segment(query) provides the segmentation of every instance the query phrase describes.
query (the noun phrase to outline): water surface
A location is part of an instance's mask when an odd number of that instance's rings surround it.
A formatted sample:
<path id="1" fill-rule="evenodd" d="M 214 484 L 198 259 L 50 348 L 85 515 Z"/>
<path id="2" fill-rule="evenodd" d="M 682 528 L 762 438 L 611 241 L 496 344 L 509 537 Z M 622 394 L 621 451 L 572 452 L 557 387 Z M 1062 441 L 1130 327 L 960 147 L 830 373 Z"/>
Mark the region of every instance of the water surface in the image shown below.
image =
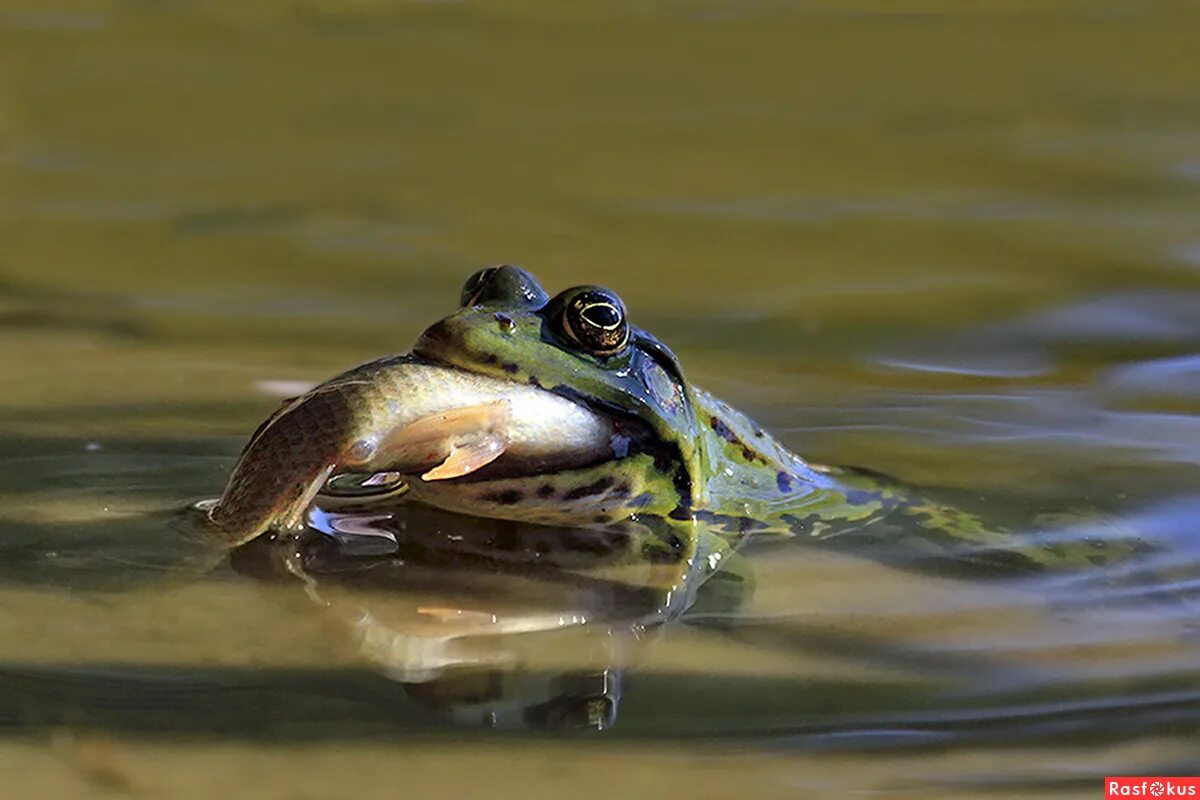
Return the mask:
<path id="1" fill-rule="evenodd" d="M 0 768 L 16 796 L 391 797 L 400 789 L 442 796 L 838 796 L 866 791 L 893 796 L 1099 796 L 1101 775 L 1200 773 L 1200 646 L 1195 588 L 1200 556 L 1200 64 L 1193 45 L 1200 14 L 1193 3 L 698 2 L 296 2 L 230 4 L 13 1 L 0 8 L 0 477 Z M 208 565 L 180 510 L 219 491 L 242 441 L 287 390 L 408 345 L 423 326 L 453 307 L 461 281 L 481 264 L 520 262 L 553 289 L 593 281 L 619 290 L 636 320 L 676 348 L 690 378 L 761 419 L 797 451 L 822 462 L 864 465 L 946 493 L 998 522 L 1076 539 L 1133 532 L 1157 552 L 1115 572 L 981 581 L 900 569 L 878 553 L 766 541 L 744 550 L 749 589 L 733 597 L 713 590 L 665 628 L 643 625 L 655 597 L 582 577 L 531 578 L 510 560 L 455 570 L 389 566 L 365 579 L 356 563 L 314 560 L 308 584 L 271 559 Z M 381 663 L 379 629 L 425 633 L 422 658 L 477 665 L 453 681 Z M 558 729 L 603 711 L 607 731 L 564 735 Z M 447 624 L 471 636 L 429 646 Z"/>

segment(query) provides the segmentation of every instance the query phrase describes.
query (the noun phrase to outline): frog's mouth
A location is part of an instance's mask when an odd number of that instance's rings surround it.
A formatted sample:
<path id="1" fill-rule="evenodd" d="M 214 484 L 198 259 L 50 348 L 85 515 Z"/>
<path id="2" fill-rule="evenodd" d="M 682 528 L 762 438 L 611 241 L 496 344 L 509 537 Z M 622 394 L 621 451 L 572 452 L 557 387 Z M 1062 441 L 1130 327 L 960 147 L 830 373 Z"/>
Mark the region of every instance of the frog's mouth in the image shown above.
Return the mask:
<path id="1" fill-rule="evenodd" d="M 427 481 L 410 473 L 404 481 L 414 497 L 432 505 L 477 515 L 502 518 L 523 518 L 529 508 L 563 512 L 555 522 L 579 520 L 579 503 L 597 500 L 590 490 L 612 483 L 615 492 L 629 483 L 642 487 L 631 493 L 639 499 L 675 495 L 684 503 L 693 495 L 693 477 L 678 442 L 664 436 L 654 421 L 593 393 L 585 393 L 566 381 L 549 380 L 546 372 L 532 371 L 520 364 L 507 362 L 489 350 L 483 350 L 453 322 L 444 320 L 426 328 L 411 348 L 410 363 L 448 370 L 492 398 L 503 398 L 513 404 L 514 413 L 507 450 L 488 464 L 446 480 Z M 437 401 L 460 407 L 467 404 L 466 395 L 471 394 L 477 403 L 481 393 L 449 391 Z"/>
<path id="2" fill-rule="evenodd" d="M 567 471 L 587 469 L 649 451 L 661 459 L 673 446 L 661 440 L 649 424 L 635 415 L 566 386 L 547 387 L 522 381 L 508 374 L 498 375 L 414 352 L 414 356 L 423 363 L 457 371 L 482 384 L 491 384 L 497 398 L 507 400 L 511 407 L 511 422 L 506 434 L 511 443 L 508 449 L 491 463 L 452 481 L 464 483 L 531 477 Z"/>
<path id="3" fill-rule="evenodd" d="M 493 438 L 483 447 L 501 451 L 474 464 L 471 455 L 459 460 L 468 462 L 468 469 L 443 469 L 451 461 L 405 462 L 408 469 L 393 462 L 379 463 L 373 471 L 354 468 L 332 477 L 321 492 L 323 497 L 366 499 L 422 487 L 440 494 L 454 491 L 454 486 L 520 482 L 556 476 L 569 482 L 571 476 L 594 472 L 635 456 L 650 454 L 656 466 L 673 464 L 673 446 L 661 441 L 647 421 L 563 386 L 557 390 L 514 379 L 510 374 L 496 375 L 420 353 L 397 358 L 418 380 L 410 382 L 412 397 L 428 415 L 407 427 L 422 427 L 423 442 L 443 442 L 441 423 L 445 419 L 467 420 L 503 409 L 498 419 L 489 419 L 482 433 Z M 453 439 L 461 433 L 448 425 L 443 432 L 453 445 L 439 449 L 439 459 L 457 449 L 481 446 L 469 426 L 462 439 Z"/>

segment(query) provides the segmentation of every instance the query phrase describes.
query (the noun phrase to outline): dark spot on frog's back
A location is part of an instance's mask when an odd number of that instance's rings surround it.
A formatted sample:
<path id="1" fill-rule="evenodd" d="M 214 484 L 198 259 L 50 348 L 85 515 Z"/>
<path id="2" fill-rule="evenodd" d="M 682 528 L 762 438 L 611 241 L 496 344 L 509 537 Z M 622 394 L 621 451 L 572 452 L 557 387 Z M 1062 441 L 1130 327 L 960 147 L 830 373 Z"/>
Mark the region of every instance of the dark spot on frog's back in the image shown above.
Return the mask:
<path id="1" fill-rule="evenodd" d="M 515 489 L 508 489 L 506 490 L 496 491 L 483 493 L 480 497 L 481 500 L 501 505 L 514 505 L 520 502 L 523 498 L 523 493 Z"/>
<path id="2" fill-rule="evenodd" d="M 747 462 L 751 463 L 755 462 L 766 463 L 766 458 L 743 442 L 725 421 L 715 415 L 710 417 L 710 427 L 722 439 L 740 449 L 743 459 Z"/>
<path id="3" fill-rule="evenodd" d="M 628 546 L 628 535 L 622 532 L 601 532 L 587 529 L 565 530 L 561 539 L 564 547 L 568 552 L 598 555 L 605 555 L 618 552 Z"/>
<path id="4" fill-rule="evenodd" d="M 642 557 L 650 563 L 669 564 L 677 563 L 683 558 L 685 551 L 685 544 L 675 532 L 669 532 L 654 540 L 647 541 L 642 550 Z"/>
<path id="5" fill-rule="evenodd" d="M 510 374 L 514 374 L 518 372 L 520 368 L 518 364 L 510 362 L 506 362 L 502 364 L 502 369 L 506 372 Z"/>
<path id="6" fill-rule="evenodd" d="M 743 444 L 741 450 L 743 458 L 748 462 L 759 462 L 765 464 L 767 463 L 766 458 L 756 451 L 749 447 Z"/>
<path id="7" fill-rule="evenodd" d="M 723 420 L 716 416 L 710 417 L 710 426 L 717 435 L 726 441 L 732 443 L 739 443 L 738 439 L 729 426 Z"/>
<path id="8" fill-rule="evenodd" d="M 539 498 L 547 499 L 553 496 L 556 492 L 552 484 L 544 484 L 538 488 L 536 493 Z"/>
<path id="9" fill-rule="evenodd" d="M 706 510 L 696 510 L 691 513 L 691 518 L 710 526 L 714 529 L 726 533 L 748 533 L 767 527 L 766 523 L 752 518 L 717 513 Z"/>
<path id="10" fill-rule="evenodd" d="M 653 494 L 649 492 L 644 492 L 629 500 L 626 505 L 631 508 L 637 509 L 644 508 L 650 505 L 655 499 Z"/>
<path id="11" fill-rule="evenodd" d="M 877 497 L 876 493 L 868 491 L 856 490 L 850 490 L 845 493 L 845 498 L 848 504 L 852 506 L 862 506 L 876 499 Z"/>
<path id="12" fill-rule="evenodd" d="M 768 527 L 767 523 L 750 517 L 734 517 L 732 524 L 728 525 L 726 529 L 731 532 L 742 533 L 750 533 L 762 530 Z"/>
<path id="13" fill-rule="evenodd" d="M 605 477 L 598 480 L 591 484 L 581 486 L 571 490 L 564 495 L 564 500 L 576 500 L 591 496 L 599 495 L 612 487 L 614 482 L 612 478 Z"/>
<path id="14" fill-rule="evenodd" d="M 791 514 L 784 514 L 780 517 L 783 522 L 787 524 L 789 529 L 793 534 L 800 535 L 809 535 L 814 524 L 820 521 L 821 518 L 819 514 L 814 513 L 801 517 Z"/>

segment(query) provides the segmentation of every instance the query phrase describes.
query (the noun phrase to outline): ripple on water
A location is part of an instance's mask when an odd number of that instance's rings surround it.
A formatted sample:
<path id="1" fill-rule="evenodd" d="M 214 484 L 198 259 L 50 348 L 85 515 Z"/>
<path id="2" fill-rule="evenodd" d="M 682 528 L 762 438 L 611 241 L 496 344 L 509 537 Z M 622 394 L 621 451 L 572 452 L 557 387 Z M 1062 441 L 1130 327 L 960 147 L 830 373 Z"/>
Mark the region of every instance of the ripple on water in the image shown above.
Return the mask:
<path id="1" fill-rule="evenodd" d="M 1200 353 L 1146 361 L 1116 366 L 1108 370 L 1102 378 L 1102 384 L 1105 389 L 1122 393 L 1162 396 L 1200 397 Z"/>
<path id="2" fill-rule="evenodd" d="M 1017 341 L 1091 344 L 1111 342 L 1200 341 L 1200 293 L 1148 290 L 1103 296 L 1037 313 L 1021 320 L 997 326 L 995 334 Z"/>
<path id="3" fill-rule="evenodd" d="M 1171 250 L 1171 254 L 1174 259 L 1189 267 L 1200 268 L 1200 243 L 1189 243 L 1176 246 Z"/>
<path id="4" fill-rule="evenodd" d="M 878 359 L 875 363 L 894 369 L 925 373 L 955 375 L 984 378 L 1031 378 L 1048 373 L 1052 367 L 1051 360 L 1037 353 L 998 353 L 974 354 L 967 356 L 948 354 L 934 360 L 891 358 Z"/>
<path id="5" fill-rule="evenodd" d="M 1054 212 L 1043 200 L 1018 196 L 1002 197 L 964 192 L 912 193 L 897 197 L 806 195 L 782 195 L 727 198 L 705 201 L 674 199 L 638 203 L 638 207 L 649 212 L 701 219 L 735 219 L 771 223 L 825 224 L 850 219 L 909 219 L 920 220 L 1005 221 L 1043 219 Z"/>
<path id="6" fill-rule="evenodd" d="M 1174 172 L 1178 175 L 1184 178 L 1200 182 L 1200 160 L 1190 160 L 1181 162 L 1175 165 Z"/>
<path id="7" fill-rule="evenodd" d="M 1063 346 L 1200 344 L 1200 293 L 1144 291 L 1097 297 L 1040 311 L 1020 318 L 988 325 L 960 333 L 951 340 L 942 337 L 913 340 L 871 359 L 876 364 L 897 370 L 988 378 L 1032 378 L 1052 373 L 1058 362 L 1056 354 Z"/>
<path id="8" fill-rule="evenodd" d="M 88 442 L 77 456 L 70 454 L 7 458 L 0 461 L 0 582 L 33 586 L 69 586 L 73 588 L 119 588 L 161 579 L 164 574 L 194 563 L 197 576 L 214 563 L 210 557 L 214 543 L 192 535 L 187 507 L 200 493 L 216 494 L 224 481 L 224 458 L 198 454 L 185 455 L 145 452 L 112 452 Z"/>

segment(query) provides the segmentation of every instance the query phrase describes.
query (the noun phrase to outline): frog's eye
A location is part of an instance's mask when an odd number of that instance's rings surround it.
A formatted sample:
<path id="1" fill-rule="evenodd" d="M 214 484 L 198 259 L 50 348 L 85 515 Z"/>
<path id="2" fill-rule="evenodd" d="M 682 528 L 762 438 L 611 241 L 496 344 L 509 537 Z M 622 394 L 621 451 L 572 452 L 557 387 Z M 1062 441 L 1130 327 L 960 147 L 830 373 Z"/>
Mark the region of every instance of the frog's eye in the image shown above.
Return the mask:
<path id="1" fill-rule="evenodd" d="M 482 269 L 470 276 L 464 284 L 460 296 L 461 307 L 482 306 L 519 308 L 539 308 L 545 305 L 548 300 L 548 296 L 532 275 L 523 269 L 510 265 L 498 265 Z"/>
<path id="2" fill-rule="evenodd" d="M 460 306 L 465 307 L 474 304 L 482 289 L 486 284 L 488 280 L 498 269 L 498 267 L 488 267 L 478 271 L 473 274 L 465 281 L 460 294 Z"/>
<path id="3" fill-rule="evenodd" d="M 629 329 L 623 304 L 619 297 L 611 291 L 598 287 L 586 287 L 575 292 L 564 305 L 561 322 L 563 334 L 593 355 L 608 356 L 619 352 L 625 348 L 629 340 Z"/>

